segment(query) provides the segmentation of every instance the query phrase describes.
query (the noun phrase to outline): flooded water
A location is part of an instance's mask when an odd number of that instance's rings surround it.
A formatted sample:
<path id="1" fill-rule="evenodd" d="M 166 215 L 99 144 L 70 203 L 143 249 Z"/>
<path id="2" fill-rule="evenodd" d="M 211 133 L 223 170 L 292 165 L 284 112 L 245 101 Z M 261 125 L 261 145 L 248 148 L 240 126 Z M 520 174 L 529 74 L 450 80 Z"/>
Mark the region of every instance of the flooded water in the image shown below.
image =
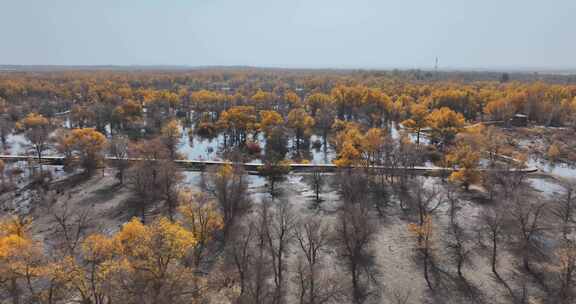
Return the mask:
<path id="1" fill-rule="evenodd" d="M 223 146 L 224 139 L 222 135 L 212 139 L 206 139 L 199 136 L 189 137 L 189 129 L 184 129 L 182 132 L 182 136 L 178 148 L 178 152 L 182 154 L 186 159 L 197 160 L 221 160 L 218 154 L 219 148 Z"/>
<path id="2" fill-rule="evenodd" d="M 2 154 L 7 155 L 25 155 L 36 156 L 36 152 L 33 147 L 23 134 L 9 134 L 7 137 L 7 144 L 3 147 Z M 59 154 L 53 147 L 49 146 L 43 152 L 42 156 L 58 156 Z"/>
<path id="3" fill-rule="evenodd" d="M 194 160 L 223 160 L 222 153 L 224 146 L 224 136 L 220 135 L 212 139 L 208 139 L 193 135 L 189 136 L 189 128 L 184 128 L 182 132 L 182 136 L 178 148 L 184 158 Z M 323 164 L 332 163 L 336 156 L 336 152 L 329 144 L 324 148 L 321 136 L 315 134 L 311 136 L 309 152 L 303 155 L 313 164 Z M 537 167 L 542 171 L 559 177 L 576 180 L 576 166 L 571 166 L 567 164 L 553 164 L 544 160 L 529 159 L 528 165 Z M 34 151 L 26 138 L 21 134 L 8 134 L 7 139 L 7 144 L 3 149 L 3 154 L 14 155 L 35 155 Z M 551 179 L 543 178 L 530 178 L 529 181 L 534 189 L 542 193 L 543 197 L 551 197 L 564 190 L 563 186 Z M 299 192 L 305 196 L 310 195 L 303 180 L 302 176 L 289 174 L 288 180 L 282 184 L 287 187 Z M 249 175 L 249 183 L 253 193 L 265 192 L 265 179 L 259 176 Z M 199 184 L 200 173 L 186 172 L 186 183 L 192 186 Z M 392 138 L 399 138 L 402 131 L 397 125 L 391 125 L 388 129 Z M 261 133 L 257 139 L 262 149 L 265 150 L 266 142 L 264 137 Z M 53 148 L 44 152 L 44 156 L 59 155 Z M 261 163 L 261 159 L 255 158 L 251 163 Z M 411 134 L 411 140 L 416 141 L 416 134 Z M 428 140 L 423 136 L 420 139 L 423 144 Z M 430 162 L 426 162 L 426 166 L 435 166 Z M 292 146 L 291 139 L 288 144 Z"/>
<path id="4" fill-rule="evenodd" d="M 182 129 L 182 134 L 178 148 L 178 151 L 184 158 L 192 160 L 223 160 L 222 151 L 224 148 L 224 137 L 222 134 L 210 139 L 195 135 L 189 136 L 189 128 Z M 322 138 L 318 135 L 311 135 L 310 142 L 309 153 L 303 153 L 309 155 L 308 160 L 314 164 L 323 164 L 330 163 L 335 159 L 336 154 L 333 148 L 329 144 L 325 148 L 323 144 L 318 148 L 313 148 L 313 143 L 318 141 L 318 142 L 322 143 Z M 266 148 L 266 138 L 260 133 L 256 139 L 262 151 Z M 254 163 L 263 163 L 260 159 L 257 158 L 249 162 Z M 293 146 L 293 141 L 291 138 L 288 142 L 289 147 Z"/>
<path id="5" fill-rule="evenodd" d="M 190 128 L 182 129 L 182 135 L 178 150 L 186 159 L 197 160 L 222 160 L 221 150 L 224 148 L 224 136 L 220 135 L 212 139 L 208 139 L 193 135 L 191 140 L 188 134 Z M 336 152 L 330 144 L 324 145 L 321 135 L 313 134 L 310 138 L 310 144 L 309 151 L 304 152 L 308 161 L 313 164 L 330 164 L 336 157 Z M 388 127 L 390 134 L 394 139 L 399 139 L 401 131 L 397 125 L 393 124 Z M 266 139 L 262 134 L 258 134 L 257 141 L 263 151 L 266 146 Z M 428 139 L 421 135 L 420 140 L 422 144 L 428 143 Z M 288 141 L 288 147 L 293 147 L 293 138 Z M 416 134 L 410 134 L 411 140 L 416 141 Z M 261 163 L 258 159 L 251 162 Z M 314 147 L 316 142 L 321 145 Z"/>
<path id="6" fill-rule="evenodd" d="M 537 167 L 540 171 L 564 178 L 576 180 L 576 165 L 572 165 L 564 163 L 552 163 L 546 160 L 529 159 L 528 165 Z"/>
<path id="7" fill-rule="evenodd" d="M 529 178 L 528 180 L 531 185 L 534 189 L 542 194 L 544 198 L 551 198 L 558 195 L 558 194 L 562 194 L 565 190 L 563 186 L 557 183 L 553 180 L 545 178 Z"/>
<path id="8" fill-rule="evenodd" d="M 178 146 L 178 151 L 185 159 L 196 160 L 223 160 L 222 151 L 224 148 L 224 136 L 221 134 L 214 138 L 205 138 L 193 134 L 189 136 L 191 128 L 182 128 L 180 142 Z M 324 145 L 321 135 L 313 134 L 310 138 L 310 145 L 309 150 L 304 152 L 305 159 L 314 164 L 330 164 L 336 157 L 336 152 L 333 147 L 329 144 Z M 34 155 L 32 148 L 28 141 L 23 134 L 10 134 L 7 138 L 7 146 L 4 147 L 3 154 L 12 155 Z M 388 127 L 391 136 L 396 139 L 400 137 L 399 127 L 395 124 Z M 266 138 L 260 133 L 256 139 L 263 151 L 266 146 Z M 59 153 L 53 149 L 44 150 L 44 155 L 56 156 Z M 69 118 L 63 121 L 63 127 L 71 127 Z M 294 146 L 292 137 L 287 144 L 290 147 Z M 256 158 L 250 162 L 257 163 L 261 163 L 260 159 Z M 421 135 L 420 141 L 426 144 L 426 139 Z M 105 126 L 109 135 L 110 133 L 110 125 Z M 415 142 L 416 136 L 412 133 L 411 137 Z"/>
<path id="9" fill-rule="evenodd" d="M 29 143 L 27 139 L 21 134 L 9 134 L 7 137 L 7 144 L 5 148 L 4 146 L 3 153 L 3 154 L 10 155 L 26 155 L 29 149 Z"/>

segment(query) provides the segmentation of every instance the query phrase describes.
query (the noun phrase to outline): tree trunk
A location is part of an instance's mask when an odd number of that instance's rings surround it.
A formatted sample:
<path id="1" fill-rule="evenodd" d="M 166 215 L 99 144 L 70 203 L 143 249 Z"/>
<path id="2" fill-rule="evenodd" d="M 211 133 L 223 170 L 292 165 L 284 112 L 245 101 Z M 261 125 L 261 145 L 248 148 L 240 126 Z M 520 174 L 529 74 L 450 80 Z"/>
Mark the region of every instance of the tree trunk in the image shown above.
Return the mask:
<path id="1" fill-rule="evenodd" d="M 430 280 L 428 271 L 429 265 L 429 256 L 428 249 L 424 249 L 424 275 L 426 283 L 430 290 L 434 289 L 433 288 L 433 287 Z"/>
<path id="2" fill-rule="evenodd" d="M 12 278 L 10 282 L 10 292 L 13 304 L 20 304 L 20 290 L 17 284 L 16 279 Z"/>
<path id="3" fill-rule="evenodd" d="M 491 269 L 494 275 L 499 278 L 500 277 L 498 273 L 496 268 L 497 256 L 497 239 L 495 235 L 493 235 L 492 238 L 492 246 L 491 265 Z"/>
<path id="4" fill-rule="evenodd" d="M 460 255 L 459 254 L 457 265 L 457 272 L 459 277 L 463 279 L 464 279 L 463 272 L 462 274 L 463 261 L 463 257 Z"/>

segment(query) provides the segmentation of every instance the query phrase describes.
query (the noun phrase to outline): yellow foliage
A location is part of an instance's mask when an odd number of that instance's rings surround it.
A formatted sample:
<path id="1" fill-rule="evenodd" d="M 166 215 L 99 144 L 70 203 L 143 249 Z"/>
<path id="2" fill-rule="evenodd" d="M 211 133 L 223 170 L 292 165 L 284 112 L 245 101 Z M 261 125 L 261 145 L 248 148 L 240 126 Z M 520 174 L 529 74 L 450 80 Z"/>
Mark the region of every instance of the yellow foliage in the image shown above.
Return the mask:
<path id="1" fill-rule="evenodd" d="M 23 123 L 19 121 L 15 123 L 15 130 L 19 131 L 23 131 L 24 129 L 25 128 Z"/>
<path id="2" fill-rule="evenodd" d="M 330 106 L 333 102 L 333 100 L 330 95 L 325 94 L 321 93 L 315 93 L 308 96 L 305 101 L 311 113 L 316 113 L 317 110 Z"/>
<path id="3" fill-rule="evenodd" d="M 127 99 L 120 105 L 115 108 L 113 114 L 116 118 L 120 119 L 129 123 L 137 121 L 141 117 L 143 112 L 141 104 L 133 100 Z"/>
<path id="4" fill-rule="evenodd" d="M 433 227 L 432 217 L 430 215 L 426 215 L 422 224 L 416 224 L 412 223 L 408 225 L 408 230 L 417 238 L 419 247 L 426 249 L 431 249 L 432 245 Z"/>
<path id="5" fill-rule="evenodd" d="M 188 231 L 178 224 L 170 222 L 167 218 L 161 218 L 153 222 L 150 226 L 146 226 L 139 221 L 136 217 L 124 225 L 120 232 L 117 233 L 115 237 L 119 244 L 121 252 L 127 256 L 146 260 L 151 259 L 159 255 L 164 255 L 177 258 L 181 258 L 187 250 L 195 244 L 196 240 L 191 232 Z"/>
<path id="6" fill-rule="evenodd" d="M 452 140 L 458 132 L 460 132 L 464 126 L 465 120 L 462 114 L 455 112 L 445 106 L 432 112 L 426 118 L 428 126 L 432 129 L 432 134 L 436 139 L 446 143 Z"/>
<path id="7" fill-rule="evenodd" d="M 409 224 L 409 230 L 415 235 L 419 237 L 431 236 L 433 231 L 432 219 L 430 215 L 426 215 L 424 219 L 424 223 L 422 225 L 416 224 L 413 223 Z"/>
<path id="8" fill-rule="evenodd" d="M 23 119 L 22 119 L 21 123 L 23 127 L 27 129 L 44 127 L 48 125 L 49 123 L 48 119 L 43 116 L 43 115 L 36 113 L 30 113 Z"/>
<path id="9" fill-rule="evenodd" d="M 275 97 L 272 93 L 268 92 L 265 92 L 259 89 L 251 98 L 254 102 L 262 104 L 266 104 L 271 102 L 273 101 Z"/>
<path id="10" fill-rule="evenodd" d="M 505 121 L 509 119 L 513 116 L 516 111 L 515 107 L 512 102 L 510 98 L 501 98 L 499 99 L 493 100 L 487 103 L 483 110 L 485 114 L 489 115 L 492 120 L 500 120 Z"/>
<path id="11" fill-rule="evenodd" d="M 194 193 L 189 189 L 185 189 L 179 192 L 179 199 L 180 205 L 179 210 L 183 217 L 183 222 L 190 230 L 197 241 L 203 245 L 212 238 L 215 231 L 221 230 L 224 226 L 223 219 L 216 205 L 213 201 L 208 201 L 204 194 L 200 193 Z"/>
<path id="12" fill-rule="evenodd" d="M 299 96 L 295 93 L 291 91 L 287 91 L 284 95 L 284 99 L 291 105 L 291 108 L 301 107 L 302 106 L 302 102 Z"/>
<path id="13" fill-rule="evenodd" d="M 426 104 L 419 103 L 411 104 L 410 110 L 411 118 L 406 120 L 401 123 L 406 128 L 419 132 L 423 128 L 427 127 L 428 123 L 426 119 L 429 111 Z"/>
<path id="14" fill-rule="evenodd" d="M 367 153 L 374 153 L 378 151 L 383 143 L 384 139 L 382 130 L 378 128 L 370 128 L 363 137 L 361 143 L 362 150 Z"/>
<path id="15" fill-rule="evenodd" d="M 107 138 L 101 133 L 92 128 L 82 128 L 80 129 L 74 129 L 70 132 L 62 133 L 61 136 L 58 140 L 59 144 L 59 149 L 64 150 L 65 154 L 70 157 L 79 157 L 82 166 L 86 169 L 90 170 L 96 168 L 102 160 L 103 156 L 102 154 L 107 145 Z"/>
<path id="16" fill-rule="evenodd" d="M 6 259 L 19 256 L 22 253 L 26 251 L 30 248 L 32 244 L 31 240 L 22 237 L 15 234 L 10 234 L 6 236 L 1 238 L 0 239 L 0 259 Z"/>
<path id="17" fill-rule="evenodd" d="M 124 254 L 131 255 L 137 255 L 140 253 L 145 253 L 149 248 L 145 245 L 150 245 L 150 234 L 149 229 L 136 218 L 133 218 L 131 221 L 123 225 L 122 229 L 115 235 L 115 239 L 119 242 L 120 247 L 119 248 Z"/>
<path id="18" fill-rule="evenodd" d="M 0 222 L 0 281 L 11 280 L 16 280 L 20 278 L 32 278 L 41 275 L 40 261 L 42 257 L 42 251 L 41 244 L 33 240 L 29 234 L 30 224 L 29 220 L 16 217 L 5 219 Z"/>
<path id="19" fill-rule="evenodd" d="M 81 280 L 80 275 L 79 268 L 73 256 L 65 256 L 64 257 L 52 262 L 46 264 L 40 267 L 38 273 L 41 276 L 46 278 L 50 281 L 56 284 L 61 285 L 66 285 L 74 281 L 78 282 L 78 280 Z M 41 295 L 45 298 L 48 297 L 50 290 L 44 290 L 45 294 Z"/>
<path id="20" fill-rule="evenodd" d="M 310 129 L 314 126 L 315 122 L 313 118 L 302 108 L 296 108 L 289 112 L 288 117 L 287 123 L 289 127 L 297 130 L 297 132 L 301 132 L 303 136 L 304 135 L 309 133 Z"/>
<path id="21" fill-rule="evenodd" d="M 343 147 L 338 155 L 338 159 L 334 160 L 334 164 L 339 167 L 349 167 L 354 165 L 359 161 L 361 154 L 354 146 L 353 144 L 349 142 L 345 142 Z"/>
<path id="22" fill-rule="evenodd" d="M 224 129 L 237 130 L 237 131 L 246 132 L 254 130 L 256 126 L 256 111 L 254 107 L 250 106 L 235 106 L 221 113 L 218 123 L 219 126 Z"/>
<path id="23" fill-rule="evenodd" d="M 355 148 L 359 149 L 362 144 L 363 136 L 360 130 L 358 125 L 354 123 L 347 123 L 338 119 L 334 124 L 333 129 L 339 130 L 335 137 L 336 149 L 338 151 L 342 150 L 345 143 L 351 143 Z"/>
<path id="24" fill-rule="evenodd" d="M 277 112 L 272 110 L 267 110 L 263 111 L 260 111 L 260 129 L 264 131 L 265 132 L 269 132 L 270 129 L 274 127 L 280 126 L 284 124 L 284 120 L 282 116 Z"/>
<path id="25" fill-rule="evenodd" d="M 218 167 L 217 176 L 220 179 L 225 179 L 229 178 L 233 175 L 234 171 L 234 169 L 231 164 L 224 164 Z"/>
<path id="26" fill-rule="evenodd" d="M 172 138 L 180 138 L 181 136 L 181 130 L 180 132 L 181 126 L 180 121 L 176 119 L 173 119 L 168 122 L 162 127 L 161 132 L 162 136 Z"/>
<path id="27" fill-rule="evenodd" d="M 555 143 L 551 145 L 547 151 L 547 156 L 550 160 L 555 161 L 560 157 L 561 153 L 561 152 L 558 146 Z"/>
<path id="28" fill-rule="evenodd" d="M 32 220 L 28 217 L 11 216 L 3 219 L 0 223 L 0 237 L 4 236 L 15 235 L 20 236 L 18 237 L 24 238 L 29 237 L 29 233 L 31 228 Z"/>
<path id="29" fill-rule="evenodd" d="M 471 145 L 460 143 L 449 152 L 446 156 L 446 162 L 458 169 L 449 176 L 449 181 L 462 183 L 466 188 L 471 184 L 478 182 L 480 178 L 480 175 L 477 169 L 480 159 L 480 151 L 472 149 Z"/>
<path id="30" fill-rule="evenodd" d="M 163 142 L 170 153 L 170 158 L 177 158 L 177 146 L 180 140 L 182 134 L 180 121 L 176 119 L 172 119 L 163 126 L 161 130 L 161 137 Z"/>
<path id="31" fill-rule="evenodd" d="M 162 217 L 151 224 L 149 228 L 151 236 L 152 243 L 150 244 L 154 250 L 157 256 L 170 256 L 178 259 L 183 257 L 189 249 L 194 247 L 197 241 L 193 233 L 187 230 L 182 226 L 180 224 L 171 222 L 169 219 Z"/>
<path id="32" fill-rule="evenodd" d="M 576 266 L 576 247 L 573 242 L 570 242 L 556 250 L 556 255 L 558 259 L 557 264 L 552 267 L 552 270 L 562 273 L 574 271 L 573 270 Z"/>
<path id="33" fill-rule="evenodd" d="M 82 244 L 82 250 L 84 258 L 89 261 L 97 263 L 104 261 L 111 258 L 118 249 L 118 247 L 115 243 L 115 240 L 100 234 L 92 234 L 85 239 Z"/>
<path id="34" fill-rule="evenodd" d="M 103 150 L 107 143 L 106 137 L 101 133 L 97 131 L 93 128 L 81 128 L 79 129 L 73 129 L 70 135 L 69 141 L 72 146 L 76 147 L 76 149 L 85 153 L 95 153 Z"/>

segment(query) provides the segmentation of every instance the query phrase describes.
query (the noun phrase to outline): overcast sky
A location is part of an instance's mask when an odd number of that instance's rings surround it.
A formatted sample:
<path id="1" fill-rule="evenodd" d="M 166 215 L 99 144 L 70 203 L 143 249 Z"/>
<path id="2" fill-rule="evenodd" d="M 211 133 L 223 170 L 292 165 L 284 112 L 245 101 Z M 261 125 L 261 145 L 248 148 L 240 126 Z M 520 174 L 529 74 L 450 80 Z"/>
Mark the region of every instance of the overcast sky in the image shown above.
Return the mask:
<path id="1" fill-rule="evenodd" d="M 440 68 L 576 68 L 576 0 L 246 0 L 0 0 L 0 64 L 101 65 L 239 65 L 289 67 L 380 68 L 432 68 L 438 56 Z"/>

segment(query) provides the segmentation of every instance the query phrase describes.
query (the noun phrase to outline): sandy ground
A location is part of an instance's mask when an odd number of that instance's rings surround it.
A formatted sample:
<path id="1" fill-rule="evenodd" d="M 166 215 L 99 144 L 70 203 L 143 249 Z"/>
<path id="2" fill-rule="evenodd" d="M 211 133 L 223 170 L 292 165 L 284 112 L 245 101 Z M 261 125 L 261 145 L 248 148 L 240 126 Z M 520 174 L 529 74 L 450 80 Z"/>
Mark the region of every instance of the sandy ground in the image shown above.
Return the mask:
<path id="1" fill-rule="evenodd" d="M 448 207 L 444 204 L 436 213 L 434 219 L 435 232 L 434 237 L 434 259 L 441 272 L 440 279 L 436 279 L 436 292 L 430 292 L 426 286 L 420 263 L 415 257 L 415 239 L 408 231 L 408 224 L 414 222 L 414 216 L 405 214 L 393 201 L 382 218 L 374 214 L 374 220 L 378 222 L 379 230 L 372 245 L 375 256 L 375 267 L 378 271 L 378 286 L 381 290 L 382 296 L 377 303 L 394 303 L 394 294 L 408 295 L 408 303 L 503 303 L 507 292 L 492 276 L 489 261 L 489 252 L 485 249 L 473 249 L 471 266 L 464 267 L 464 275 L 468 281 L 467 285 L 461 284 L 457 278 L 455 264 L 448 259 L 446 252 L 446 238 L 444 234 L 448 223 Z M 117 230 L 135 214 L 126 207 L 132 196 L 128 187 L 118 187 L 113 170 L 109 169 L 103 173 L 99 172 L 89 179 L 76 181 L 72 178 L 65 183 L 55 184 L 52 189 L 67 189 L 58 193 L 54 190 L 49 193 L 53 196 L 52 206 L 34 206 L 31 214 L 35 220 L 35 236 L 49 241 L 52 219 L 50 208 L 61 208 L 66 204 L 70 210 L 88 210 L 95 223 L 93 230 L 111 233 Z M 331 186 L 327 186 L 322 194 L 324 201 L 319 210 L 312 208 L 313 192 L 302 176 L 291 174 L 280 186 L 283 191 L 283 198 L 292 204 L 296 213 L 302 215 L 319 214 L 330 222 L 335 219 L 336 211 L 341 203 L 336 192 Z M 478 228 L 480 211 L 487 207 L 472 200 L 470 194 L 462 194 L 460 222 L 470 230 Z M 258 176 L 250 176 L 251 185 L 249 189 L 250 195 L 256 204 L 267 197 L 265 181 Z M 509 278 L 515 269 L 514 260 L 507 250 L 501 250 L 499 268 L 504 278 Z M 186 173 L 185 185 L 198 189 L 199 174 L 195 173 Z M 542 189 L 536 188 L 535 195 L 550 195 L 549 188 L 560 192 L 560 188 L 539 185 Z M 540 292 L 536 285 L 530 285 L 532 295 L 539 296 Z M 290 250 L 291 254 L 297 253 L 294 245 Z M 519 287 L 508 280 L 513 288 Z M 336 263 L 329 263 L 329 267 L 334 267 Z M 437 178 L 431 183 L 439 183 Z M 288 289 L 294 290 L 294 285 Z"/>
<path id="2" fill-rule="evenodd" d="M 54 210 L 61 210 L 66 206 L 72 213 L 82 211 L 87 211 L 93 224 L 91 230 L 111 233 L 118 230 L 131 216 L 131 212 L 126 209 L 126 203 L 131 197 L 130 191 L 125 187 L 118 186 L 118 181 L 115 179 L 113 170 L 106 170 L 103 174 L 99 172 L 87 180 L 69 181 L 53 185 L 54 189 L 60 188 L 66 189 L 57 194 L 55 189 L 47 195 L 52 198 L 52 203 L 48 206 L 36 206 L 30 215 L 35 219 L 35 235 L 40 235 L 46 238 L 50 237 L 50 228 L 53 224 L 53 217 L 51 213 Z M 72 176 L 71 180 L 76 179 Z"/>

